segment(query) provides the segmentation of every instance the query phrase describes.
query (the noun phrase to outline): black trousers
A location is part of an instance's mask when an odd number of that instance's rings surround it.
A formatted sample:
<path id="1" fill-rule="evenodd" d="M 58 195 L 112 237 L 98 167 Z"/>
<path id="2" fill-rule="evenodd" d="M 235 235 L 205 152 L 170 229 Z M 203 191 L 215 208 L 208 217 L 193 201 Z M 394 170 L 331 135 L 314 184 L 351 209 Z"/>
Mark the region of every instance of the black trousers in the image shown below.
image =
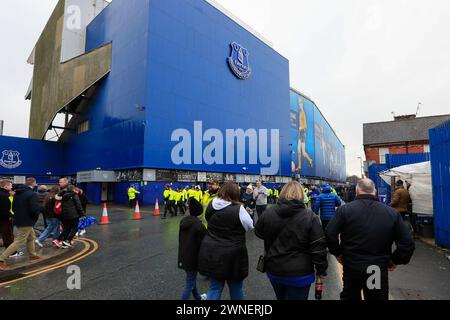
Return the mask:
<path id="1" fill-rule="evenodd" d="M 171 200 L 169 200 L 165 202 L 164 213 L 164 217 L 166 217 L 167 213 L 168 211 L 172 217 L 174 214 L 174 209 L 175 201 Z"/>
<path id="2" fill-rule="evenodd" d="M 185 215 L 185 211 L 186 211 L 185 207 L 185 203 L 181 201 L 179 202 L 177 202 L 179 203 L 175 205 L 175 215 L 174 213 L 175 217 L 178 213 L 178 209 L 180 209 L 181 213 L 184 215 Z"/>
<path id="3" fill-rule="evenodd" d="M 258 218 L 263 214 L 267 207 L 267 205 L 256 205 L 256 210 L 258 217 Z"/>
<path id="4" fill-rule="evenodd" d="M 322 226 L 324 231 L 325 231 L 327 226 L 330 221 L 331 220 L 321 220 Z"/>
<path id="5" fill-rule="evenodd" d="M 14 241 L 13 225 L 13 221 L 9 219 L 5 220 L 1 220 L 0 223 L 0 232 L 2 236 L 3 241 L 3 245 L 5 249 L 9 247 Z"/>
<path id="6" fill-rule="evenodd" d="M 362 271 L 349 268 L 344 265 L 343 281 L 344 287 L 340 297 L 343 300 L 351 300 L 356 301 L 362 300 L 361 291 L 363 291 L 364 299 L 369 301 L 374 300 L 378 301 L 389 300 L 389 294 L 388 271 L 386 266 L 380 266 L 380 276 L 379 283 L 380 285 L 379 289 L 373 289 L 368 287 L 368 283 L 373 285 L 373 279 L 374 275 L 373 271 L 369 272 L 366 270 Z"/>
<path id="7" fill-rule="evenodd" d="M 416 219 L 417 221 L 417 215 L 414 213 L 407 212 L 403 212 L 401 213 L 403 220 L 406 220 L 406 215 L 410 216 L 409 217 L 409 221 L 413 229 L 414 233 L 417 233 L 417 224 Z"/>
<path id="8" fill-rule="evenodd" d="M 136 205 L 136 201 L 138 200 L 134 199 L 130 199 L 132 200 L 129 200 L 129 206 L 130 208 L 134 208 Z"/>
<path id="9" fill-rule="evenodd" d="M 59 241 L 65 241 L 69 242 L 72 241 L 76 234 L 78 230 L 79 217 L 75 219 L 62 219 L 63 230 L 59 237 L 58 238 Z"/>

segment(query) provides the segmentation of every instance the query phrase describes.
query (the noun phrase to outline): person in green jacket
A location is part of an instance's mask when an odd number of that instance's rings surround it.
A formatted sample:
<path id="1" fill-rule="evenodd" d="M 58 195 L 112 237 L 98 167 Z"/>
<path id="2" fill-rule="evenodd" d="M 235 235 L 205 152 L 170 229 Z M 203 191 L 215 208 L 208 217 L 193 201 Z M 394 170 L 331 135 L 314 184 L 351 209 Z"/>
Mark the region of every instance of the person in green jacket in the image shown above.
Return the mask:
<path id="1" fill-rule="evenodd" d="M 127 192 L 128 194 L 129 204 L 130 208 L 132 208 L 136 206 L 136 194 L 140 194 L 140 192 L 135 189 L 133 185 L 131 185 Z"/>
<path id="2" fill-rule="evenodd" d="M 201 203 L 203 207 L 202 221 L 205 226 L 207 226 L 206 218 L 205 217 L 205 213 L 208 206 L 213 199 L 217 197 L 217 194 L 220 188 L 220 186 L 219 181 L 215 180 L 211 181 L 208 185 L 208 189 L 203 196 Z"/>
<path id="3" fill-rule="evenodd" d="M 164 205 L 165 203 L 164 213 L 162 218 L 165 219 L 168 211 L 170 214 L 170 216 L 174 216 L 175 204 L 174 196 L 174 192 L 170 184 L 166 184 L 165 187 L 164 194 L 163 192 Z"/>
<path id="4" fill-rule="evenodd" d="M 178 214 L 178 208 L 184 216 L 185 214 L 184 195 L 184 190 L 182 186 L 178 187 L 178 191 L 172 191 L 174 192 L 175 208 L 175 216 L 179 215 Z"/>

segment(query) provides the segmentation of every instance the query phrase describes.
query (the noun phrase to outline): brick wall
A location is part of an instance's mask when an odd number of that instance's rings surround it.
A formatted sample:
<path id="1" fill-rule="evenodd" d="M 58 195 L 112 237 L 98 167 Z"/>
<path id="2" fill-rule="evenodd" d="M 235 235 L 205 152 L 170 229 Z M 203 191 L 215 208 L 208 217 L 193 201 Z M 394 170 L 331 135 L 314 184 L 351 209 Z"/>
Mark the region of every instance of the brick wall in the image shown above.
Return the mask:
<path id="1" fill-rule="evenodd" d="M 379 149 L 375 147 L 365 147 L 365 151 L 366 161 L 370 162 L 371 161 L 375 161 L 378 165 L 379 163 Z"/>

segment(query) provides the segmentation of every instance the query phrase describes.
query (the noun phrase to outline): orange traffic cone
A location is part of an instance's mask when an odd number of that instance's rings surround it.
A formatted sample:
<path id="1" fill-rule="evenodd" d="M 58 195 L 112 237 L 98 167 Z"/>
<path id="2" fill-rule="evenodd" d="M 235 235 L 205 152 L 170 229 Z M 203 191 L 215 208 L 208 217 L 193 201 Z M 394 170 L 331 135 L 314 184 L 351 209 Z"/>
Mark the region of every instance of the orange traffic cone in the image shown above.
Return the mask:
<path id="1" fill-rule="evenodd" d="M 160 214 L 158 199 L 157 197 L 156 201 L 154 213 L 154 216 L 159 216 Z"/>
<path id="2" fill-rule="evenodd" d="M 98 224 L 103 225 L 110 224 L 109 219 L 108 213 L 107 210 L 107 206 L 105 202 L 104 205 L 102 216 L 101 222 Z"/>
<path id="3" fill-rule="evenodd" d="M 139 207 L 139 203 L 137 200 L 136 205 L 135 211 L 134 215 L 133 220 L 139 220 L 144 219 L 141 216 Z"/>

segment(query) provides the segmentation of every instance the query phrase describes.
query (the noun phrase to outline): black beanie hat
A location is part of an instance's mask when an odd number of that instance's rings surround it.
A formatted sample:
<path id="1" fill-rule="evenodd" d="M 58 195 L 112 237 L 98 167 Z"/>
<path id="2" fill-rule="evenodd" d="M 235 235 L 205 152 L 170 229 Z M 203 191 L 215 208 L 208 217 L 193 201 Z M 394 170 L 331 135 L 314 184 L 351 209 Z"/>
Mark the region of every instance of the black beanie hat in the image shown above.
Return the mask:
<path id="1" fill-rule="evenodd" d="M 203 207 L 200 202 L 193 198 L 192 197 L 189 201 L 189 211 L 191 216 L 200 216 L 203 212 Z"/>

